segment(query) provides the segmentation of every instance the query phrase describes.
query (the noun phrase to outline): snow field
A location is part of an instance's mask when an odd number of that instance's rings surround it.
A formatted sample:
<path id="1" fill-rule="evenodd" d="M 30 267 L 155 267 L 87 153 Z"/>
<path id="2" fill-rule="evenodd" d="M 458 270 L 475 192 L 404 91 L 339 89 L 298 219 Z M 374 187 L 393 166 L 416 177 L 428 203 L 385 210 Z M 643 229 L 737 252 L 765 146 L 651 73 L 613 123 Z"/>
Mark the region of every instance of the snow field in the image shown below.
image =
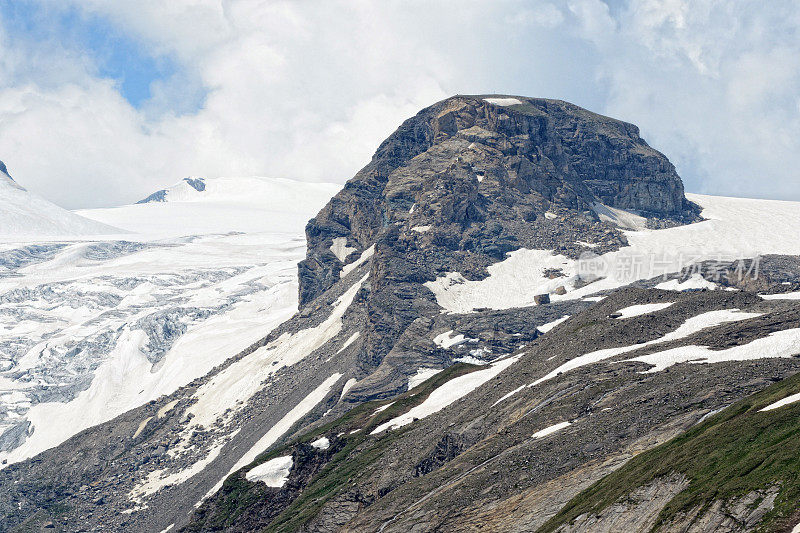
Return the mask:
<path id="1" fill-rule="evenodd" d="M 325 398 L 342 375 L 337 372 L 328 378 L 310 393 L 285 415 L 260 438 L 234 465 L 206 494 L 196 505 L 198 506 L 207 498 L 217 492 L 228 476 L 253 462 L 257 456 L 268 449 L 296 423 L 305 416 Z"/>
<path id="2" fill-rule="evenodd" d="M 425 284 L 436 294 L 437 302 L 447 313 L 467 313 L 476 308 L 504 309 L 534 305 L 533 298 L 536 294 L 549 293 L 553 301 L 582 298 L 590 294 L 627 285 L 635 281 L 678 272 L 689 265 L 706 260 L 730 260 L 755 257 L 761 254 L 800 255 L 800 202 L 732 198 L 687 194 L 687 198 L 703 207 L 702 216 L 707 220 L 697 223 L 660 230 L 644 229 L 624 232 L 630 245 L 617 251 L 576 261 L 549 251 L 520 249 L 508 254 L 506 259 L 488 267 L 489 276 L 481 281 L 468 281 L 460 273 L 452 272 Z M 574 288 L 579 275 L 591 272 L 602 278 L 579 289 Z M 566 277 L 549 280 L 542 272 L 549 268 L 561 268 Z M 556 296 L 553 292 L 560 284 L 565 286 L 568 294 Z M 654 262 L 658 268 L 649 268 Z"/>
<path id="3" fill-rule="evenodd" d="M 723 323 L 744 320 L 759 316 L 759 313 L 747 313 L 734 309 L 707 312 L 688 319 L 676 330 L 652 341 L 621 347 L 597 350 L 577 357 L 565 363 L 531 384 L 531 387 L 553 378 L 562 373 L 627 353 L 644 347 L 672 341 L 687 337 L 704 329 L 717 326 Z"/>

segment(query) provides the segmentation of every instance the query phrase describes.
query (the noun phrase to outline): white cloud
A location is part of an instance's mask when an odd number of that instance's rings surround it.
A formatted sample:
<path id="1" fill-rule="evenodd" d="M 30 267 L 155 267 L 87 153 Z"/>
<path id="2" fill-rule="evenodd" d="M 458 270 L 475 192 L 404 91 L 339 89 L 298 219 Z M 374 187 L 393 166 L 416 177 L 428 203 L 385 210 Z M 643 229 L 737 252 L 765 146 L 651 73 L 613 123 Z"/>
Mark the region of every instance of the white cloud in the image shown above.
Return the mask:
<path id="1" fill-rule="evenodd" d="M 171 56 L 183 68 L 174 78 L 155 83 L 152 100 L 135 110 L 120 95 L 116 84 L 99 78 L 91 56 L 59 44 L 11 38 L 0 26 L 0 155 L 23 184 L 68 207 L 118 204 L 139 198 L 186 175 L 257 174 L 342 182 L 365 164 L 382 139 L 422 107 L 454 93 L 508 93 L 561 98 L 639 124 L 649 142 L 672 158 L 692 190 L 718 193 L 800 197 L 800 138 L 799 44 L 792 37 L 800 26 L 800 7 L 788 0 L 755 6 L 750 3 L 706 0 L 631 0 L 612 9 L 599 0 L 541 1 L 376 1 L 146 0 L 69 0 L 86 14 L 105 17 L 157 56 Z M 68 3 L 39 0 L 56 10 Z M 200 110 L 194 106 L 205 91 Z"/>
<path id="2" fill-rule="evenodd" d="M 603 50 L 604 62 L 602 68 L 611 84 L 607 112 L 638 123 L 651 144 L 669 155 L 691 190 L 716 194 L 800 199 L 800 135 L 800 115 L 792 105 L 800 91 L 800 43 L 793 37 L 800 27 L 800 5 L 795 2 L 776 1 L 765 4 L 719 0 L 668 1 L 634 0 L 622 15 L 619 31 L 610 46 L 629 48 L 621 61 L 614 55 L 616 48 Z"/>

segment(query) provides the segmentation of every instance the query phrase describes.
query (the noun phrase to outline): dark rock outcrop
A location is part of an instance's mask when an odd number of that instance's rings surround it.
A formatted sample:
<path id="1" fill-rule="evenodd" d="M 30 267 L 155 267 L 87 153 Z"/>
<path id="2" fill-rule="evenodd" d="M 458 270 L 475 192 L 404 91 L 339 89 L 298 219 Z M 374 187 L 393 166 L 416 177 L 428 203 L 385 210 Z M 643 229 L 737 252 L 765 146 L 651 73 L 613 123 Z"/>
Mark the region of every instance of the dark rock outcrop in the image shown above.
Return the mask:
<path id="1" fill-rule="evenodd" d="M 155 202 L 163 202 L 167 201 L 169 189 L 163 189 L 153 193 L 145 198 L 136 202 L 137 204 L 141 204 Z M 194 189 L 199 192 L 205 191 L 206 186 L 204 178 L 185 178 L 182 180 Z"/>

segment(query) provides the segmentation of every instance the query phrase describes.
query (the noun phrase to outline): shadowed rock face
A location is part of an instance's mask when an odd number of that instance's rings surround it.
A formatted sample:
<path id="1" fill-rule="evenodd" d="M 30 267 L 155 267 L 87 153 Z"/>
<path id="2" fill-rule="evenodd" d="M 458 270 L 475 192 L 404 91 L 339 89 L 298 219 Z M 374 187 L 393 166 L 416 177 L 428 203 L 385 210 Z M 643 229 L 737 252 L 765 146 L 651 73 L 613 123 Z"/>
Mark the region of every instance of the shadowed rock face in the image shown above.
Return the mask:
<path id="1" fill-rule="evenodd" d="M 532 232 L 528 226 L 549 210 L 568 209 L 588 223 L 599 221 L 592 208 L 596 203 L 637 212 L 659 225 L 690 222 L 698 219 L 699 208 L 685 199 L 682 182 L 668 159 L 640 138 L 637 126 L 599 115 L 563 101 L 515 97 L 519 104 L 500 106 L 478 96 L 456 96 L 430 106 L 406 121 L 378 149 L 371 162 L 356 175 L 307 226 L 308 257 L 300 266 L 300 304 L 308 303 L 337 280 L 343 263 L 329 250 L 333 239 L 346 236 L 348 245 L 362 251 L 398 223 L 419 219 L 423 225 L 431 225 L 448 248 L 479 253 L 489 262 L 522 245 L 519 233 Z M 458 228 L 460 239 L 448 233 L 450 228 Z"/>
<path id="2" fill-rule="evenodd" d="M 6 166 L 1 160 L 0 162 L 0 172 L 4 173 L 10 177 Z"/>

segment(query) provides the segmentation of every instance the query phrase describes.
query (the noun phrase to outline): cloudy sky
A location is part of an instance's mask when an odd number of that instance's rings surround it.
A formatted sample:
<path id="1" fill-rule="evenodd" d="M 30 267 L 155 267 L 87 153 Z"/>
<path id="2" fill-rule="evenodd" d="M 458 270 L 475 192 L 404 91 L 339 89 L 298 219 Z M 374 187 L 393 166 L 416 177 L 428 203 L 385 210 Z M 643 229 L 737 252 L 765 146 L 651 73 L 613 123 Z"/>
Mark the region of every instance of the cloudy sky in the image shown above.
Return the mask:
<path id="1" fill-rule="evenodd" d="M 365 164 L 381 140 L 420 108 L 453 94 L 502 93 L 559 98 L 639 125 L 647 141 L 674 161 L 689 191 L 740 196 L 800 199 L 800 3 L 795 0 L 526 0 L 346 0 L 0 0 L 0 157 L 21 184 L 68 208 L 114 205 L 134 201 L 187 175 L 266 175 L 312 181 L 343 182 Z"/>

